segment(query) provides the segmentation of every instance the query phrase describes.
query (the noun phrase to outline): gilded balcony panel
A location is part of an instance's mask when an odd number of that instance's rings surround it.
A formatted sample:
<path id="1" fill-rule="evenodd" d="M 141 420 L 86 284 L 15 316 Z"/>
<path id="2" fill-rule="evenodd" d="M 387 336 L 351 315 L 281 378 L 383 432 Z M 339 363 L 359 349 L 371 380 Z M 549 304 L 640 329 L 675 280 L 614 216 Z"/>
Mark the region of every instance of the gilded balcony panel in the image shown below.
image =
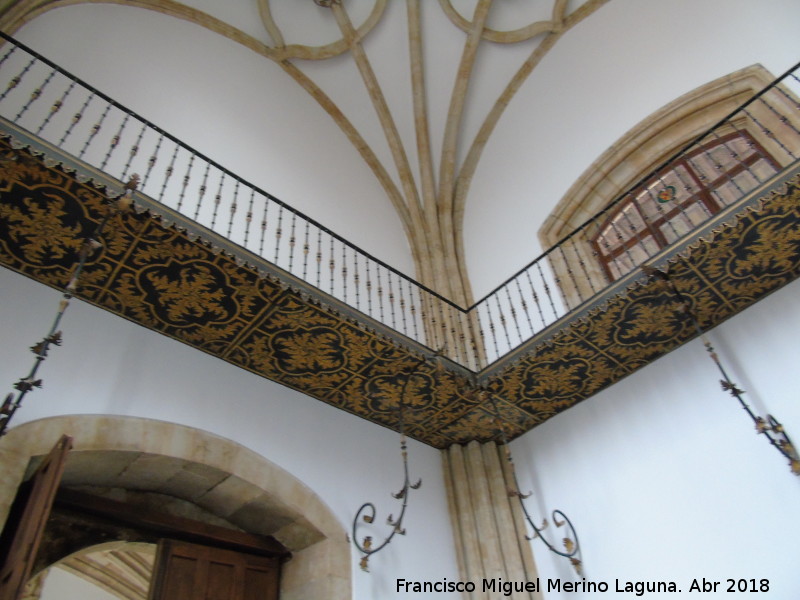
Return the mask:
<path id="1" fill-rule="evenodd" d="M 446 359 L 435 359 L 432 351 L 353 310 L 230 243 L 163 208 L 157 212 L 146 197 L 137 197 L 138 210 L 116 217 L 102 238 L 102 247 L 87 264 L 77 294 L 82 299 L 219 358 L 383 426 L 396 428 L 397 374 L 427 355 L 420 384 L 410 394 L 407 434 L 437 448 L 495 437 L 494 411 L 472 392 L 476 380 L 497 393 L 498 409 L 512 439 L 693 338 L 692 326 L 675 311 L 675 300 L 636 271 L 607 289 L 594 303 L 566 316 L 482 372 L 473 373 Z M 665 269 L 682 294 L 688 298 L 704 329 L 712 327 L 796 278 L 800 270 L 800 170 L 796 164 L 743 203 L 728 208 L 687 241 L 650 261 Z M 25 148 L 8 133 L 0 147 L 0 263 L 52 287 L 64 288 L 81 241 L 101 219 L 108 188 L 114 189 L 113 181 L 62 166 L 70 160 L 52 147 L 44 151 Z M 438 363 L 445 371 L 434 377 Z"/>

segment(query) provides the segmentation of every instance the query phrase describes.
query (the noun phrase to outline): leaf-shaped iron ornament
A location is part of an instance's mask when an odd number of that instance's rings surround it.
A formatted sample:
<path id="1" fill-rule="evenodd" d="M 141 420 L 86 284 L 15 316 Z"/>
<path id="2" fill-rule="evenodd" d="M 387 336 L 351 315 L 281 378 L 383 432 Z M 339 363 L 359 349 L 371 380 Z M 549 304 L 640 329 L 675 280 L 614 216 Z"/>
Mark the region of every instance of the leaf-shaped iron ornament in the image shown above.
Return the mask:
<path id="1" fill-rule="evenodd" d="M 515 468 L 505 430 L 502 426 L 496 400 L 492 397 L 490 401 L 493 409 L 501 443 L 509 466 L 508 470 L 512 479 L 513 487 L 508 490 L 509 497 L 517 498 L 521 507 L 525 518 L 534 534 L 525 536 L 527 540 L 540 539 L 551 552 L 568 559 L 578 575 L 583 576 L 582 561 L 579 557 L 580 549 L 577 533 L 571 521 L 562 511 L 557 509 L 552 511 L 551 515 L 553 523 L 557 528 L 566 527 L 566 535 L 562 538 L 563 550 L 544 536 L 543 532 L 549 525 L 547 517 L 541 521 L 541 525 L 536 525 L 526 507 L 525 500 L 531 496 L 532 492 L 526 494 L 521 492 L 516 475 Z M 488 396 L 489 392 L 485 390 L 482 393 L 484 397 Z"/>
<path id="2" fill-rule="evenodd" d="M 745 392 L 736 385 L 729 377 L 718 356 L 706 335 L 697 317 L 691 307 L 691 302 L 678 289 L 671 279 L 667 270 L 663 271 L 648 265 L 642 265 L 642 271 L 652 280 L 661 282 L 665 289 L 675 297 L 680 308 L 680 312 L 686 316 L 703 342 L 707 352 L 722 376 L 720 383 L 722 390 L 728 392 L 735 397 L 741 406 L 754 422 L 757 433 L 764 435 L 769 441 L 789 462 L 790 471 L 794 474 L 800 476 L 800 455 L 782 425 L 776 418 L 769 414 L 764 418 L 755 414 L 752 409 L 744 400 L 742 396 Z"/>
<path id="3" fill-rule="evenodd" d="M 17 381 L 13 386 L 18 392 L 8 394 L 0 408 L 0 436 L 5 435 L 12 418 L 27 393 L 42 386 L 42 380 L 35 377 L 51 346 L 60 346 L 62 342 L 62 333 L 58 328 L 71 299 L 77 290 L 86 262 L 95 251 L 102 247 L 102 243 L 97 241 L 110 220 L 115 216 L 128 210 L 133 202 L 132 197 L 138 186 L 140 176 L 132 175 L 130 179 L 124 186 L 123 194 L 117 198 L 108 200 L 106 213 L 91 235 L 84 240 L 77 254 L 77 260 L 67 284 L 63 287 L 63 291 L 54 320 L 46 337 L 29 348 L 35 355 L 33 366 L 27 376 Z"/>
<path id="4" fill-rule="evenodd" d="M 362 554 L 359 564 L 363 571 L 369 572 L 369 558 L 389 544 L 395 535 L 405 535 L 406 531 L 402 525 L 408 502 L 409 492 L 420 488 L 422 482 L 420 478 L 415 483 L 411 483 L 408 466 L 408 456 L 406 438 L 404 431 L 405 426 L 404 415 L 406 394 L 413 379 L 419 375 L 420 367 L 427 362 L 424 358 L 406 371 L 406 377 L 403 382 L 399 397 L 398 408 L 398 416 L 401 454 L 403 466 L 404 480 L 402 488 L 391 496 L 398 500 L 402 500 L 401 509 L 397 518 L 390 513 L 385 523 L 392 529 L 387 537 L 379 544 L 374 544 L 372 536 L 365 536 L 360 543 L 357 533 L 357 529 L 361 522 L 371 524 L 375 522 L 376 510 L 374 503 L 366 502 L 360 507 L 354 518 L 352 529 L 352 539 L 355 546 Z"/>

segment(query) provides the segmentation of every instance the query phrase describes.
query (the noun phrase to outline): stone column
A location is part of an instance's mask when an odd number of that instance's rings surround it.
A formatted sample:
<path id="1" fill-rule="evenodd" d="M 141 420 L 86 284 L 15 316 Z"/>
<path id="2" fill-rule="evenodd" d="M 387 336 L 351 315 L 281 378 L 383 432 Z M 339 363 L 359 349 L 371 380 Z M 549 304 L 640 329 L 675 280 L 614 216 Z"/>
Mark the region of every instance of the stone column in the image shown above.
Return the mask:
<path id="1" fill-rule="evenodd" d="M 504 468 L 500 450 L 494 442 L 484 444 L 474 441 L 464 446 L 454 445 L 443 451 L 443 465 L 456 547 L 462 581 L 472 581 L 476 587 L 475 592 L 464 595 L 471 600 L 489 600 L 489 594 L 482 591 L 483 580 L 498 580 L 517 583 L 536 582 L 538 576 L 517 500 L 509 497 L 509 475 Z M 541 592 L 515 592 L 509 597 L 515 600 L 543 600 Z M 498 594 L 500 581 L 498 583 L 492 598 Z"/>

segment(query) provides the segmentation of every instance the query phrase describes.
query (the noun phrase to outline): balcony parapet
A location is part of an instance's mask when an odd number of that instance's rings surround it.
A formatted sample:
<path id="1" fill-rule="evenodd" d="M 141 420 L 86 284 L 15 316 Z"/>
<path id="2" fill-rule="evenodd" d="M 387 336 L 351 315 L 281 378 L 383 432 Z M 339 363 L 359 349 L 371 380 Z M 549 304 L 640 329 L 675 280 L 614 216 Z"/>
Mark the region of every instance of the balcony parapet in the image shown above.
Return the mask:
<path id="1" fill-rule="evenodd" d="M 675 154 L 611 204 L 470 307 L 459 306 L 359 248 L 267 192 L 261 190 L 11 38 L 1 34 L 6 41 L 0 53 L 0 114 L 7 122 L 7 135 L 73 170 L 113 188 L 135 172 L 142 176 L 136 204 L 193 239 L 200 238 L 244 264 L 253 265 L 260 273 L 336 309 L 338 313 L 419 353 L 442 352 L 454 372 L 485 379 L 525 353 L 530 344 L 624 292 L 639 276 L 636 266 L 643 262 L 654 264 L 672 259 L 732 215 L 758 202 L 800 158 L 800 81 L 797 66 Z M 682 205 L 650 202 L 656 218 L 675 212 L 667 247 L 654 247 L 630 217 L 612 218 L 623 204 L 691 185 L 672 174 L 676 164 L 694 160 L 711 141 L 718 141 L 714 156 L 703 156 L 711 170 L 726 162 L 725 203 L 719 212 L 691 213 Z M 732 132 L 743 132 L 771 157 L 775 169 L 762 171 L 727 141 Z M 613 243 L 624 238 L 624 249 L 611 256 L 601 244 Z M 605 227 L 607 232 L 599 243 L 598 232 Z"/>

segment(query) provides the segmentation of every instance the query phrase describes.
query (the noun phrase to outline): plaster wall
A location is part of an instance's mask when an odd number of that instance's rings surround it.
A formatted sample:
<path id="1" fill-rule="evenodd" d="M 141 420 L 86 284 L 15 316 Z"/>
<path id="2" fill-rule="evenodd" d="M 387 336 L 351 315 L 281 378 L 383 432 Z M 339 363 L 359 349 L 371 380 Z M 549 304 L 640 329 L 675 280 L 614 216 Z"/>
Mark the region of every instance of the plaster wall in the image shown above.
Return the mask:
<path id="1" fill-rule="evenodd" d="M 769 594 L 758 594 L 776 600 L 794 600 L 800 588 L 798 539 L 800 535 L 800 520 L 794 508 L 800 499 L 800 478 L 790 472 L 787 460 L 756 432 L 752 422 L 733 397 L 720 389 L 718 371 L 699 340 L 695 340 L 512 442 L 512 449 L 523 492 L 535 492 L 527 502 L 537 516 L 557 508 L 563 510 L 575 525 L 581 542 L 586 581 L 609 583 L 609 597 L 613 597 L 617 578 L 624 590 L 627 581 L 674 581 L 686 598 L 694 579 L 722 582 L 717 591 L 704 594 L 709 599 L 729 597 L 727 579 L 769 580 Z M 800 280 L 780 290 L 708 333 L 731 379 L 747 392 L 744 397 L 758 415 L 774 414 L 796 442 L 800 436 L 800 406 L 794 381 L 800 352 L 797 334 L 800 323 Z M 579 582 L 567 562 L 549 553 L 539 541 L 532 541 L 535 557 L 543 583 L 550 578 Z M 547 600 L 600 597 L 594 594 L 546 592 Z M 560 544 L 559 529 L 548 534 Z"/>
<path id="2" fill-rule="evenodd" d="M 118 597 L 84 580 L 77 576 L 57 568 L 51 570 L 43 586 L 39 600 L 114 600 Z"/>
<path id="3" fill-rule="evenodd" d="M 403 477 L 398 434 L 354 417 L 81 302 L 73 301 L 63 321 L 64 346 L 55 348 L 39 371 L 45 387 L 29 395 L 15 417 L 15 425 L 43 418 L 62 415 L 97 414 L 143 417 L 189 426 L 233 440 L 270 460 L 302 481 L 328 505 L 346 531 L 350 530 L 353 517 L 363 502 L 372 501 L 378 509 L 374 539 L 380 538 L 386 517 L 401 507 L 390 495 L 402 487 Z M 410 476 L 424 480 L 421 489 L 412 493 L 404 523 L 409 535 L 398 537 L 370 561 L 371 574 L 358 569 L 359 554 L 353 552 L 353 599 L 412 598 L 413 594 L 395 594 L 396 578 L 423 580 L 457 579 L 458 573 L 438 450 L 409 440 Z M 3 268 L 0 272 L 0 329 L 6 342 L 0 349 L 0 379 L 10 392 L 12 383 L 29 372 L 32 355 L 27 348 L 45 335 L 60 298 L 56 292 Z M 360 528 L 359 537 L 369 533 Z M 441 598 L 458 597 L 442 593 Z"/>

